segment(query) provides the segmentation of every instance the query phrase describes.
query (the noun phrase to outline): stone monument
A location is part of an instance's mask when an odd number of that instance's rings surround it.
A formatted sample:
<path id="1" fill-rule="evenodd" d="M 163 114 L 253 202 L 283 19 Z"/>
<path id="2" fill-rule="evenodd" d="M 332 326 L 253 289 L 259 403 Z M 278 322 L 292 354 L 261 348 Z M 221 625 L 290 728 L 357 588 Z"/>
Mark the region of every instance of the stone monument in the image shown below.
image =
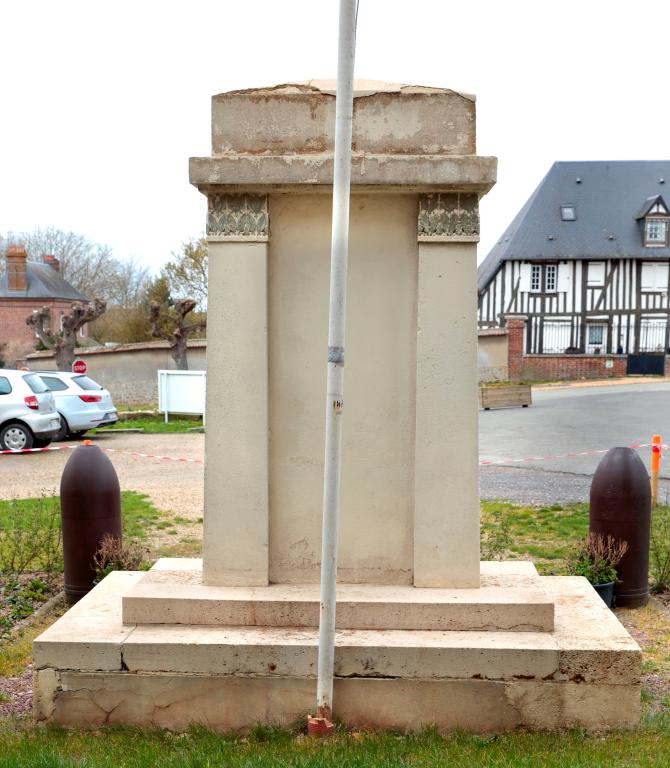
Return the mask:
<path id="1" fill-rule="evenodd" d="M 639 717 L 640 650 L 583 578 L 540 578 L 531 562 L 480 562 L 477 427 L 476 249 L 479 233 L 478 201 L 495 183 L 496 159 L 475 155 L 475 98 L 446 89 L 359 82 L 354 103 L 347 358 L 334 702 L 334 716 L 351 725 L 411 729 L 434 723 L 442 730 L 500 731 L 522 725 L 531 728 L 633 726 Z M 114 573 L 35 642 L 35 713 L 37 720 L 65 724 L 129 723 L 182 729 L 195 722 L 222 730 L 248 728 L 257 722 L 289 723 L 315 708 L 323 458 L 323 403 L 328 307 L 334 92 L 332 83 L 310 82 L 220 94 L 212 103 L 212 157 L 190 159 L 190 181 L 206 196 L 209 252 L 208 379 L 203 560 L 161 559 L 149 573 Z"/>

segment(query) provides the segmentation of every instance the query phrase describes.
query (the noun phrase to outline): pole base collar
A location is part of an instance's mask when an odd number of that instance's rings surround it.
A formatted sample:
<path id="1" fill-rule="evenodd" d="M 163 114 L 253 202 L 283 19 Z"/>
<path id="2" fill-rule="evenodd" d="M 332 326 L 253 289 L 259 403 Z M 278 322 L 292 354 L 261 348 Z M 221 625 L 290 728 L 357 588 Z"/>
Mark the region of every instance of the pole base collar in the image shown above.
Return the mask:
<path id="1" fill-rule="evenodd" d="M 316 737 L 322 737 L 330 735 L 335 731 L 335 725 L 331 720 L 332 714 L 324 707 L 319 707 L 316 716 L 308 715 L 307 722 L 307 731 L 308 735 Z"/>

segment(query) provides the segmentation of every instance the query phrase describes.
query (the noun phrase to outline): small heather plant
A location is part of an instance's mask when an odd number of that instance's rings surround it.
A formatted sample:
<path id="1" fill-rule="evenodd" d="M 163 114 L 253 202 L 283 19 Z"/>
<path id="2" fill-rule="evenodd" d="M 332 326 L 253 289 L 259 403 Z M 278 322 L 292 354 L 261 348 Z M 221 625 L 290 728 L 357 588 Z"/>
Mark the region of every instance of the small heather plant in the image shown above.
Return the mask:
<path id="1" fill-rule="evenodd" d="M 107 533 L 103 538 L 94 559 L 94 566 L 96 573 L 96 579 L 99 581 L 113 571 L 120 570 L 124 571 L 141 569 L 148 551 L 135 542 L 125 544 L 117 537 Z"/>
<path id="2" fill-rule="evenodd" d="M 586 577 L 591 584 L 605 584 L 617 580 L 617 567 L 623 557 L 628 550 L 628 542 L 617 540 L 610 535 L 606 537 L 600 534 L 589 533 L 582 542 L 576 545 L 568 559 L 568 566 L 570 574 Z"/>

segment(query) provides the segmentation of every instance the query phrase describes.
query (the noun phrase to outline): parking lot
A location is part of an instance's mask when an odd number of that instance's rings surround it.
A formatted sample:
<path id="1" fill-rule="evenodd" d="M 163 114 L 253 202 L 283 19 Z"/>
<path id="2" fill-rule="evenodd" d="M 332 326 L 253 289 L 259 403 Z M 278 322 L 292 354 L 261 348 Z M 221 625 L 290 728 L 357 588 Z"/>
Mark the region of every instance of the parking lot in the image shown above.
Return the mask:
<path id="1" fill-rule="evenodd" d="M 534 390 L 534 404 L 528 409 L 514 408 L 480 412 L 480 460 L 498 462 L 480 467 L 481 498 L 541 504 L 587 500 L 592 475 L 603 454 L 598 452 L 614 446 L 648 443 L 652 434 L 658 431 L 666 442 L 670 442 L 670 383 L 660 382 L 610 386 Z M 158 509 L 195 521 L 203 515 L 204 435 L 199 433 L 139 434 L 109 432 L 93 436 L 94 442 L 106 451 L 117 471 L 123 489 L 146 493 Z M 0 495 L 4 498 L 36 496 L 41 493 L 57 493 L 61 474 L 75 441 L 54 444 L 59 450 L 33 454 L 0 456 Z M 662 464 L 661 499 L 670 498 L 670 452 Z M 638 450 L 648 466 L 650 448 Z M 173 459 L 196 459 L 195 463 Z M 587 455 L 568 456 L 582 451 Z"/>
<path id="2" fill-rule="evenodd" d="M 533 406 L 526 408 L 510 408 L 480 412 L 480 458 L 497 463 L 481 467 L 480 484 L 482 499 L 507 499 L 518 502 L 546 504 L 587 500 L 592 476 L 605 450 L 617 446 L 648 444 L 655 433 L 660 434 L 666 444 L 670 442 L 670 384 L 659 380 L 619 385 L 533 389 Z M 661 465 L 660 499 L 665 501 L 670 495 L 670 452 Z M 637 450 L 645 463 L 649 467 L 650 448 L 646 446 Z"/>
<path id="3" fill-rule="evenodd" d="M 146 494 L 158 509 L 194 520 L 202 516 L 204 464 L 145 457 L 136 454 L 148 454 L 202 460 L 204 453 L 204 435 L 196 433 L 176 434 L 115 434 L 111 432 L 92 436 L 92 441 L 106 451 L 118 474 L 122 490 L 132 490 Z M 58 493 L 61 474 L 71 451 L 67 446 L 77 446 L 78 442 L 52 443 L 58 450 L 24 454 L 0 456 L 0 493 L 3 498 L 32 497 L 43 493 L 50 494 Z"/>

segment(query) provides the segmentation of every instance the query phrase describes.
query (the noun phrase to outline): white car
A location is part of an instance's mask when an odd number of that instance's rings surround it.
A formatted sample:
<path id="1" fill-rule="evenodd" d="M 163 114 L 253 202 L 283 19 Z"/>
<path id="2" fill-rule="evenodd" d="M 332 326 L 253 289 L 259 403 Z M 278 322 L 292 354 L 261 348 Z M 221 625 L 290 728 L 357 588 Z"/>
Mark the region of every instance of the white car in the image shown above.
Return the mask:
<path id="1" fill-rule="evenodd" d="M 55 407 L 55 399 L 39 376 L 27 370 L 0 369 L 0 449 L 14 451 L 46 447 L 58 433 L 60 428 L 60 419 Z"/>
<path id="2" fill-rule="evenodd" d="M 65 440 L 68 436 L 79 437 L 92 428 L 115 423 L 118 419 L 118 415 L 109 392 L 87 376 L 73 373 L 58 371 L 38 371 L 41 380 L 53 394 L 60 417 L 61 425 L 56 440 Z"/>

